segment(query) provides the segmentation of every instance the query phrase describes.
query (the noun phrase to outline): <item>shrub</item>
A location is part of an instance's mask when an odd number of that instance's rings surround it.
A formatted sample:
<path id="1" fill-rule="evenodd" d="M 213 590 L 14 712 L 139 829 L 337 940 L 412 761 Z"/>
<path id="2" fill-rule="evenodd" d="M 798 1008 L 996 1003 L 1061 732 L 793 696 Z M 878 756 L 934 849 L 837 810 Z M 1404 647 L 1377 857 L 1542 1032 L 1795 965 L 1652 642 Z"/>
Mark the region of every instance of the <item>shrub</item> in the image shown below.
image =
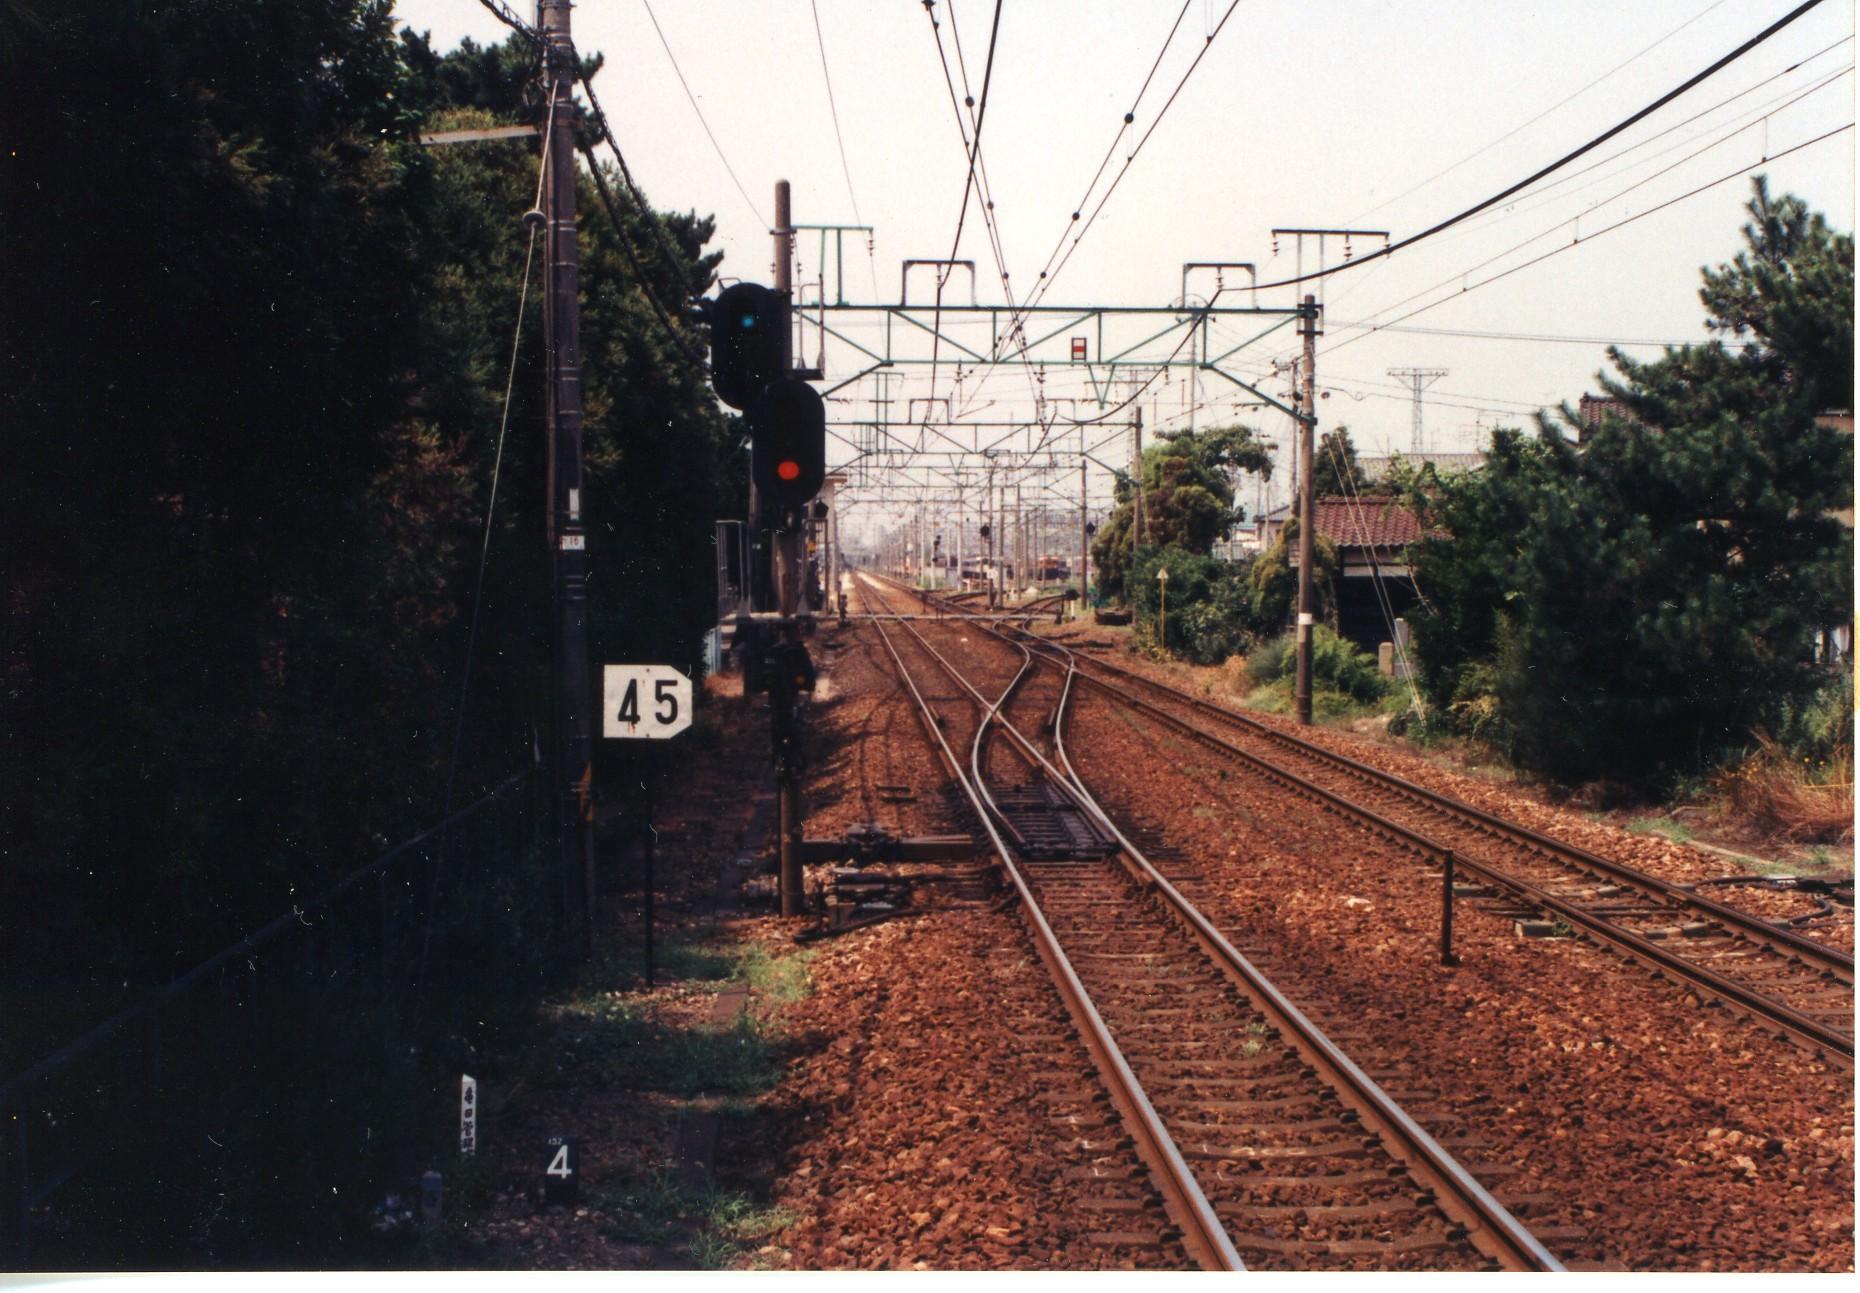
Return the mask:
<path id="1" fill-rule="evenodd" d="M 1248 577 L 1251 563 L 1235 563 L 1173 549 L 1154 548 L 1141 551 L 1132 567 L 1129 592 L 1136 613 L 1137 641 L 1145 649 L 1157 645 L 1160 601 L 1157 573 L 1165 568 L 1169 571 L 1167 641 L 1170 653 L 1198 664 L 1218 664 L 1241 649 L 1254 631 Z"/>
<path id="2" fill-rule="evenodd" d="M 1774 838 L 1799 843 L 1845 843 L 1854 839 L 1852 745 L 1839 746 L 1823 759 L 1793 754 L 1766 736 L 1758 736 L 1758 751 L 1740 766 L 1721 775 L 1719 782 L 1732 809 Z"/>
<path id="3" fill-rule="evenodd" d="M 1373 658 L 1326 626 L 1316 626 L 1312 647 L 1312 670 L 1314 691 L 1330 691 L 1362 704 L 1375 703 L 1387 693 L 1388 683 L 1381 675 Z M 1249 682 L 1256 686 L 1294 678 L 1296 666 L 1295 636 L 1287 633 L 1257 648 L 1248 656 L 1246 670 Z"/>

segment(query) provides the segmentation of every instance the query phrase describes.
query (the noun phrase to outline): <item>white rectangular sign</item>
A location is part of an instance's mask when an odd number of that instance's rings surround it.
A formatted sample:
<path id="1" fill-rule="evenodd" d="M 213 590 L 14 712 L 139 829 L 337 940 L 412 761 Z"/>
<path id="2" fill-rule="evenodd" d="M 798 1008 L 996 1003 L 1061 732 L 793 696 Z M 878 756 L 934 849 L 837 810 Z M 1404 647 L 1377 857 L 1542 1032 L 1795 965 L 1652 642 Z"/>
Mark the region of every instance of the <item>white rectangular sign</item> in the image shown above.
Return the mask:
<path id="1" fill-rule="evenodd" d="M 461 1079 L 460 1148 L 461 1155 L 473 1155 L 476 1149 L 477 1085 L 475 1078 L 465 1074 Z"/>
<path id="2" fill-rule="evenodd" d="M 618 739 L 668 739 L 690 727 L 692 720 L 693 687 L 690 679 L 670 665 L 608 665 L 603 669 L 603 737 Z"/>

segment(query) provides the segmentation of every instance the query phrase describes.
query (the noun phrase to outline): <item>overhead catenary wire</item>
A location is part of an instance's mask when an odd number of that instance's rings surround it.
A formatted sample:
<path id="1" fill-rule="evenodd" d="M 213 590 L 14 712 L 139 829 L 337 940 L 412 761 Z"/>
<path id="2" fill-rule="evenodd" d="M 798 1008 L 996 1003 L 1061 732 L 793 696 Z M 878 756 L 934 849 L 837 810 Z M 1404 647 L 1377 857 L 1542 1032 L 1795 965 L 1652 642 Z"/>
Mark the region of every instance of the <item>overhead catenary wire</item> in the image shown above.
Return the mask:
<path id="1" fill-rule="evenodd" d="M 987 161 L 980 137 L 981 116 L 977 110 L 961 41 L 956 5 L 948 5 L 951 38 L 963 84 L 962 106 L 958 105 L 940 39 L 938 43 L 938 52 L 952 108 L 961 127 L 964 106 L 968 109 L 970 127 L 975 137 L 975 162 L 981 214 L 987 231 L 990 249 L 1005 299 L 1012 305 L 1014 297 Z M 1042 398 L 1039 384 L 1031 370 L 1024 374 L 1035 409 L 1035 421 L 1042 424 L 1042 441 L 1050 430 L 1051 422 L 1040 414 Z M 994 367 L 985 365 L 980 370 L 980 378 L 963 399 L 956 415 L 969 411 L 994 373 Z M 1011 337 L 1020 326 L 1018 318 L 1011 315 L 1006 335 Z M 990 72 L 994 55 L 995 31 L 991 29 L 989 57 Z M 993 26 L 998 29 L 1000 10 L 998 5 Z"/>
<path id="2" fill-rule="evenodd" d="M 1093 209 L 1050 274 L 1043 271 L 1029 305 L 1041 302 L 1127 174 L 1150 138 L 1160 125 L 1219 34 L 1242 0 L 1232 0 L 1221 18 L 1175 86 L 1153 120 L 1135 145 Z"/>
<path id="3" fill-rule="evenodd" d="M 864 225 L 852 179 L 845 142 L 833 87 L 817 0 L 810 0 L 810 4 L 826 94 L 848 196 L 856 225 Z M 875 262 L 868 237 L 868 267 L 872 280 L 873 298 L 877 300 L 878 290 Z"/>
<path id="4" fill-rule="evenodd" d="M 968 163 L 956 230 L 949 259 L 952 263 L 959 248 L 971 194 L 974 190 L 977 163 L 992 77 L 1001 10 L 1001 0 L 996 0 L 980 104 L 972 137 L 967 141 Z M 933 323 L 933 343 L 930 379 L 930 402 L 934 402 L 941 335 L 942 297 L 953 263 L 939 267 Z M 934 12 L 934 0 L 924 0 L 924 9 L 929 18 L 946 81 L 949 77 L 946 55 L 943 54 L 940 27 Z M 953 81 L 949 90 L 954 98 Z M 959 130 L 963 127 L 958 113 Z"/>
<path id="5" fill-rule="evenodd" d="M 1119 129 L 1114 135 L 1085 190 L 1073 207 L 1073 212 L 1039 272 L 1037 281 L 1044 281 L 1064 246 L 1066 237 L 1095 190 L 1119 144 L 1128 133 L 1134 121 L 1134 115 L 1149 87 L 1189 8 L 1190 0 L 1185 0 L 1179 11 L 1136 96 L 1123 116 Z"/>

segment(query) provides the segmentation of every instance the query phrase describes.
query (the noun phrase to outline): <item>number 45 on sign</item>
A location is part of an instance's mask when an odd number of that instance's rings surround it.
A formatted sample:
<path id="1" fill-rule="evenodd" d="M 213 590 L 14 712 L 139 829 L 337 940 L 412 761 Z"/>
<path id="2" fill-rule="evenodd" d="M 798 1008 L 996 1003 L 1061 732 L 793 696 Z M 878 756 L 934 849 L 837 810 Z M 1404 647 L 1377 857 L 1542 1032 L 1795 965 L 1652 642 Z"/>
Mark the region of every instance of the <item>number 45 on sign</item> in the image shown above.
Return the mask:
<path id="1" fill-rule="evenodd" d="M 603 737 L 621 739 L 668 739 L 687 729 L 692 723 L 692 684 L 689 678 L 670 665 L 608 665 L 603 669 Z"/>

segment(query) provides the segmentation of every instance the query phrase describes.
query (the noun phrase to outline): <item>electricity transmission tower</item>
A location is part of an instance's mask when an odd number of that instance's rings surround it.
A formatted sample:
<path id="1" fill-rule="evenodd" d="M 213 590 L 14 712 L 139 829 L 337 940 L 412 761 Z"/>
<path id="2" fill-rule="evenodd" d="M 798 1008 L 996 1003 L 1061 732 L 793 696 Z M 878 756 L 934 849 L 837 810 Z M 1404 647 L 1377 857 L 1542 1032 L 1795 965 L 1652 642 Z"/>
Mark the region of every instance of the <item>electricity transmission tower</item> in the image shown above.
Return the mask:
<path id="1" fill-rule="evenodd" d="M 1402 367 L 1388 369 L 1386 374 L 1405 380 L 1411 385 L 1413 392 L 1411 439 L 1411 453 L 1417 455 L 1424 451 L 1422 391 L 1436 380 L 1448 374 L 1449 370 L 1438 368 Z"/>

